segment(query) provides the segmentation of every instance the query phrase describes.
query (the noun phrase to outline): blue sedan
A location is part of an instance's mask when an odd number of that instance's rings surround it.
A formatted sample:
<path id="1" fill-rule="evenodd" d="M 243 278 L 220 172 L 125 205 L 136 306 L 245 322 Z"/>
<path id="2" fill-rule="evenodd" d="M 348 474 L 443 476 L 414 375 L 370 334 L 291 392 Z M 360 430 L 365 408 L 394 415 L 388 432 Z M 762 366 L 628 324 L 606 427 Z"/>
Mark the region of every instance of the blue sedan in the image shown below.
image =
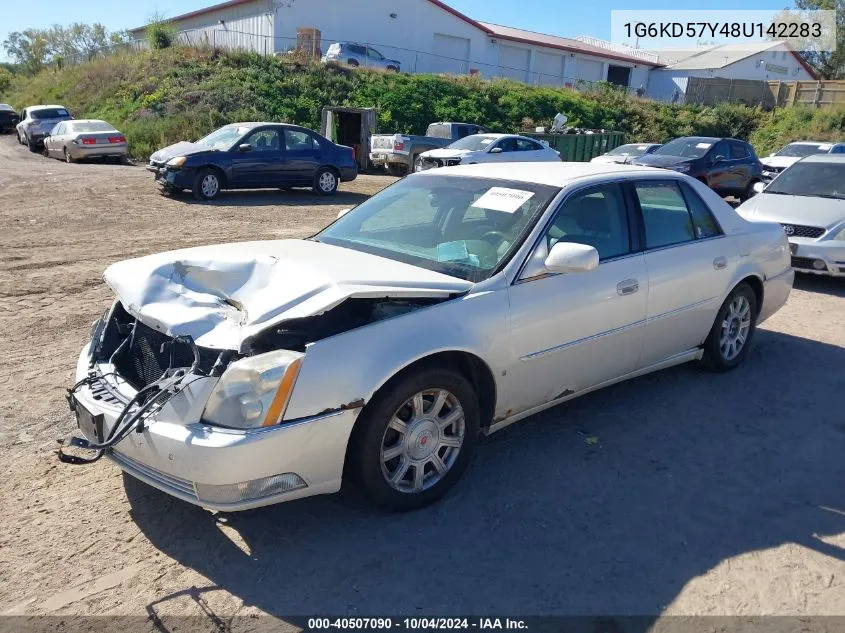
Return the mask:
<path id="1" fill-rule="evenodd" d="M 168 192 L 191 189 L 195 198 L 202 200 L 213 200 L 222 189 L 290 188 L 300 186 L 309 186 L 319 195 L 333 195 L 340 183 L 354 180 L 357 175 L 357 165 L 352 148 L 336 144 L 311 130 L 295 125 L 261 122 L 228 124 L 195 142 L 180 142 L 155 152 L 146 168 L 155 174 L 155 180 Z"/>

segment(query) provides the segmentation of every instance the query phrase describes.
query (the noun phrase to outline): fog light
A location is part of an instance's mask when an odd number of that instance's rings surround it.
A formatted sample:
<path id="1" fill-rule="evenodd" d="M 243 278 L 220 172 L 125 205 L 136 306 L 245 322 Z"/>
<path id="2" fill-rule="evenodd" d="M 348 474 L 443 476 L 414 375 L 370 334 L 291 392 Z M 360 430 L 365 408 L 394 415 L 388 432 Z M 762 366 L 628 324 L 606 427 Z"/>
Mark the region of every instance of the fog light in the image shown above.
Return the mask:
<path id="1" fill-rule="evenodd" d="M 826 269 L 826 266 L 824 261 L 819 259 L 817 259 L 813 261 L 813 267 L 817 270 L 822 270 Z"/>
<path id="2" fill-rule="evenodd" d="M 298 475 L 294 473 L 286 473 L 240 483 L 220 485 L 204 484 L 196 483 L 195 488 L 200 501 L 205 501 L 222 504 L 239 502 L 258 499 L 296 490 L 307 486 L 304 480 Z"/>

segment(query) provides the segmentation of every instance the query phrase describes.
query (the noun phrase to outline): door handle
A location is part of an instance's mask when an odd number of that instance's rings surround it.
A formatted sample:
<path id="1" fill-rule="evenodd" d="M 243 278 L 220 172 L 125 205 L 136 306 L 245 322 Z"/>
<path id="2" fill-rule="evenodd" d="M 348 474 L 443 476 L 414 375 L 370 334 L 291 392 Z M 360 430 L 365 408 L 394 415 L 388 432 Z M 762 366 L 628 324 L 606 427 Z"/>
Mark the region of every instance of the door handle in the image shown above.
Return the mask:
<path id="1" fill-rule="evenodd" d="M 719 270 L 723 269 L 727 267 L 727 258 L 723 256 L 719 256 L 714 259 L 713 262 L 714 269 Z"/>
<path id="2" fill-rule="evenodd" d="M 617 284 L 617 293 L 622 296 L 629 295 L 637 292 L 639 288 L 639 284 L 637 279 L 629 279 L 622 281 Z"/>

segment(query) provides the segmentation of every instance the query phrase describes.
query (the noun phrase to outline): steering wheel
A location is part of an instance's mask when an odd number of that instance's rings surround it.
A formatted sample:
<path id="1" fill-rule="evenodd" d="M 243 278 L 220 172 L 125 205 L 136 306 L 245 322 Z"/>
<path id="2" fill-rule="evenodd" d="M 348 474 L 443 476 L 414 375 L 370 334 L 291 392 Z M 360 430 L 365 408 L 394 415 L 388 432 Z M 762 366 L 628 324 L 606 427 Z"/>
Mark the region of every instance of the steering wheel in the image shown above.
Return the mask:
<path id="1" fill-rule="evenodd" d="M 503 233 L 499 231 L 495 230 L 490 230 L 485 233 L 481 236 L 483 240 L 487 240 L 488 236 L 494 236 L 500 239 L 500 243 L 508 240 L 507 236 Z"/>

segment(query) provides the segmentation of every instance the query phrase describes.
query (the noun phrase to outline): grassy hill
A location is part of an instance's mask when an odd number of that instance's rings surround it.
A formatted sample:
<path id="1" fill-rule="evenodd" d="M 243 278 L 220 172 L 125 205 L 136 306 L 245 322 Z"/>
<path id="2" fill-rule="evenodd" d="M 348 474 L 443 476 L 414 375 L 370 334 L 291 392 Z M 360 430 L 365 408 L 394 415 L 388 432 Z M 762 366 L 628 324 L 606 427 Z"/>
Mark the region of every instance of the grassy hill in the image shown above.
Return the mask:
<path id="1" fill-rule="evenodd" d="M 790 109 L 769 113 L 742 105 L 724 104 L 715 107 L 675 106 L 625 96 L 608 88 L 584 94 L 571 90 L 532 86 L 506 80 L 388 73 L 300 63 L 245 53 L 225 53 L 189 48 L 174 48 L 157 51 L 128 52 L 61 69 L 48 69 L 33 77 L 15 76 L 0 98 L 19 107 L 37 103 L 62 103 L 78 117 L 105 118 L 126 133 L 134 155 L 143 158 L 159 147 L 180 140 L 199 137 L 223 124 L 239 120 L 280 120 L 317 128 L 323 105 L 378 106 L 381 132 L 422 133 L 430 122 L 440 120 L 475 121 L 501 131 L 522 131 L 549 124 L 556 113 L 564 112 L 572 125 L 624 131 L 629 141 L 663 141 L 676 136 L 695 134 L 749 138 L 762 156 L 787 141 L 803 138 L 838 139 L 845 136 L 845 110 Z"/>

